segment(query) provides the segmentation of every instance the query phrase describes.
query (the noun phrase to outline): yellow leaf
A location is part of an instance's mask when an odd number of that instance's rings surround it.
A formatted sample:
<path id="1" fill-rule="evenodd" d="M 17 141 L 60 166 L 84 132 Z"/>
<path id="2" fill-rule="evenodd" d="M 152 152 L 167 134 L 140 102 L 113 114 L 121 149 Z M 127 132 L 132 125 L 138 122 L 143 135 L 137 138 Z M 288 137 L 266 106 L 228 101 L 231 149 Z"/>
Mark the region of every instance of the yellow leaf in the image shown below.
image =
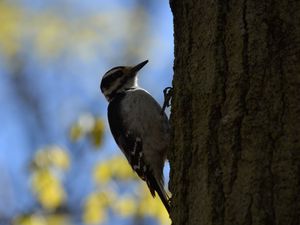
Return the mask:
<path id="1" fill-rule="evenodd" d="M 139 178 L 137 176 L 130 166 L 128 162 L 123 156 L 119 155 L 109 160 L 109 164 L 113 174 L 113 177 L 117 179 L 124 180 L 135 179 Z"/>
<path id="2" fill-rule="evenodd" d="M 46 221 L 45 220 L 42 216 L 34 214 L 32 215 L 20 216 L 14 220 L 13 224 L 16 225 L 47 225 Z"/>
<path id="3" fill-rule="evenodd" d="M 7 4 L 5 1 L 0 1 L 0 19 L 1 23 L 0 30 L 0 48 L 5 54 L 6 55 L 10 57 L 15 55 L 19 51 L 21 46 L 20 44 L 20 40 L 22 29 L 22 22 L 21 24 L 23 14 L 20 8 L 15 7 L 12 5 Z"/>
<path id="4" fill-rule="evenodd" d="M 93 193 L 89 195 L 85 202 L 84 209 L 83 217 L 83 221 L 87 224 L 97 224 L 101 223 L 106 220 L 106 214 L 104 205 L 106 204 L 105 200 L 101 194 L 99 196 L 99 193 Z"/>
<path id="5" fill-rule="evenodd" d="M 65 169 L 64 170 L 68 169 L 70 164 L 70 160 L 68 155 L 65 150 L 64 150 L 58 146 L 51 146 L 53 147 L 49 148 L 49 157 L 53 165 L 61 169 Z"/>
<path id="6" fill-rule="evenodd" d="M 98 201 L 102 204 L 101 205 L 106 207 L 110 205 L 114 200 L 115 199 L 115 195 L 111 190 L 107 190 L 107 191 L 104 192 L 104 191 L 97 193 L 97 197 Z"/>
<path id="7" fill-rule="evenodd" d="M 156 218 L 162 224 L 171 224 L 171 219 L 170 221 L 169 215 L 163 204 L 158 196 L 157 195 L 154 199 L 150 193 L 146 184 L 142 184 L 140 190 L 141 195 L 141 199 L 140 204 L 138 209 L 139 209 L 138 213 L 141 215 L 146 216 L 150 216 Z"/>
<path id="8" fill-rule="evenodd" d="M 69 135 L 71 140 L 74 141 L 76 141 L 80 139 L 83 135 L 83 131 L 79 124 L 77 123 L 73 125 L 72 125 L 70 129 Z"/>
<path id="9" fill-rule="evenodd" d="M 32 179 L 32 184 L 34 191 L 38 192 L 42 189 L 46 188 L 49 184 L 50 183 L 52 183 L 52 180 L 55 179 L 51 173 L 48 169 L 42 169 L 44 170 L 39 170 L 34 173 Z"/>
<path id="10" fill-rule="evenodd" d="M 112 177 L 112 172 L 110 167 L 108 163 L 104 162 L 105 163 L 100 163 L 97 165 L 96 166 L 94 170 L 93 177 L 96 182 L 100 184 L 104 184 L 110 181 Z"/>
<path id="11" fill-rule="evenodd" d="M 133 216 L 137 211 L 137 204 L 135 200 L 134 200 L 132 196 L 128 196 L 121 198 L 117 200 L 113 206 L 116 212 L 122 216 L 126 217 L 131 216 Z"/>
<path id="12" fill-rule="evenodd" d="M 47 220 L 47 225 L 68 225 L 70 224 L 69 217 L 67 214 L 50 214 L 45 217 L 46 222 Z"/>
<path id="13" fill-rule="evenodd" d="M 169 225 L 171 224 L 171 220 L 168 213 L 164 208 L 160 208 L 159 212 L 158 210 L 157 218 L 160 222 L 160 223 L 165 225 Z"/>
<path id="14" fill-rule="evenodd" d="M 54 209 L 61 205 L 64 201 L 65 199 L 65 195 L 64 191 L 60 185 L 61 184 L 56 183 L 52 183 L 54 184 L 47 186 L 49 187 L 45 189 L 38 194 L 38 198 L 43 206 L 48 209 Z"/>
<path id="15" fill-rule="evenodd" d="M 101 146 L 102 142 L 103 142 L 103 138 L 105 129 L 105 127 L 103 119 L 99 118 L 98 117 L 95 121 L 94 125 L 90 133 L 93 144 L 97 147 Z"/>
<path id="16" fill-rule="evenodd" d="M 19 216 L 13 220 L 13 225 L 69 225 L 70 223 L 68 215 L 64 214 L 51 214 L 44 216 L 37 214 L 34 214 L 30 215 L 25 215 Z"/>
<path id="17" fill-rule="evenodd" d="M 68 155 L 64 149 L 58 146 L 54 145 L 52 146 L 48 146 L 41 149 L 36 152 L 34 159 L 34 164 L 40 169 L 44 169 L 50 167 L 48 166 L 53 166 L 57 168 L 65 170 L 69 167 L 70 163 L 70 160 Z"/>
<path id="18" fill-rule="evenodd" d="M 39 170 L 33 175 L 32 184 L 33 190 L 36 194 L 38 199 L 43 206 L 44 207 L 48 209 L 54 209 L 61 205 L 64 202 L 65 198 L 65 193 L 58 179 L 48 170 Z"/>
<path id="19" fill-rule="evenodd" d="M 38 150 L 35 154 L 34 158 L 34 162 L 37 167 L 43 169 L 41 168 L 45 168 L 47 167 L 51 164 L 50 161 L 50 160 L 48 156 L 48 152 L 42 149 Z"/>
<path id="20" fill-rule="evenodd" d="M 85 202 L 85 206 L 83 207 L 88 208 L 99 208 L 103 206 L 103 205 L 101 201 L 99 201 L 99 198 L 98 193 L 91 193 L 87 198 Z"/>
<path id="21" fill-rule="evenodd" d="M 106 183 L 110 181 L 112 179 L 124 180 L 137 179 L 137 175 L 135 174 L 125 158 L 122 156 L 116 156 L 104 162 L 99 163 L 95 168 L 94 170 L 93 177 L 96 182 L 100 184 Z"/>
<path id="22" fill-rule="evenodd" d="M 99 224 L 103 223 L 106 219 L 107 216 L 105 211 L 103 209 L 95 208 L 89 208 L 89 209 L 84 211 L 83 218 L 84 223 L 87 224 Z"/>

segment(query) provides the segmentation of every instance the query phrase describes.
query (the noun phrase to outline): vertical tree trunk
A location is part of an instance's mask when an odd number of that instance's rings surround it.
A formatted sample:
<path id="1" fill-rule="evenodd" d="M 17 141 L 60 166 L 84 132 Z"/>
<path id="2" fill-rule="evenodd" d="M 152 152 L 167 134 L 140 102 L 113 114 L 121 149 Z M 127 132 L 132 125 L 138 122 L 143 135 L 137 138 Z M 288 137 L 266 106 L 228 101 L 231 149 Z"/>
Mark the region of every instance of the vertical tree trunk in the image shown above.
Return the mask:
<path id="1" fill-rule="evenodd" d="M 240 225 L 257 224 L 300 225 L 300 1 L 294 0 L 200 0 L 172 0 L 170 3 L 174 18 L 175 55 L 173 84 L 174 90 L 171 119 L 174 128 L 173 139 L 173 148 L 170 153 L 171 175 L 170 189 L 173 194 L 171 216 L 173 224 L 204 225 Z"/>

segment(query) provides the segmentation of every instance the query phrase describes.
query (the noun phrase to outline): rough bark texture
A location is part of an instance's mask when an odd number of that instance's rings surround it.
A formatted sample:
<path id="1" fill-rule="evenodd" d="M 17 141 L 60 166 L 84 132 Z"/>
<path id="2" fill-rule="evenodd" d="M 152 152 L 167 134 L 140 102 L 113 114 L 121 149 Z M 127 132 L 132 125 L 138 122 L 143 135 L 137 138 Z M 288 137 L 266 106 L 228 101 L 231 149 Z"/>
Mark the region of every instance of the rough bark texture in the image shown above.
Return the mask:
<path id="1" fill-rule="evenodd" d="M 174 67 L 174 93 L 171 118 L 174 130 L 173 137 L 173 148 L 170 152 L 171 176 L 170 189 L 173 194 L 171 217 L 174 225 L 186 224 L 191 225 L 244 225 L 257 224 L 300 225 L 300 219 L 300 10 L 300 1 L 294 0 L 200 0 L 172 0 L 170 3 L 174 18 L 175 58 Z"/>

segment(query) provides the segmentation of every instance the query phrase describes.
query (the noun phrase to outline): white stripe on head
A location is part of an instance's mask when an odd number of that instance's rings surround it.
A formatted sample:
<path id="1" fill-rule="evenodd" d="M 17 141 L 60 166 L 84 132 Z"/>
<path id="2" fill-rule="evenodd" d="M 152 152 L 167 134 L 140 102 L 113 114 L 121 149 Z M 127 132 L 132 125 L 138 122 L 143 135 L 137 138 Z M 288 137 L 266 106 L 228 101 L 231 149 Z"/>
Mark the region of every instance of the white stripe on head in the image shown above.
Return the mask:
<path id="1" fill-rule="evenodd" d="M 108 101 L 110 101 L 114 94 L 122 92 L 128 88 L 132 88 L 137 86 L 137 77 L 133 74 L 129 76 L 130 70 L 128 70 L 124 67 L 115 67 L 105 73 L 102 79 L 100 87 L 102 92 Z"/>
<path id="2" fill-rule="evenodd" d="M 118 71 L 123 69 L 125 67 L 121 66 L 118 66 L 120 67 L 115 67 L 110 70 L 106 72 L 102 78 L 102 80 L 114 73 Z"/>

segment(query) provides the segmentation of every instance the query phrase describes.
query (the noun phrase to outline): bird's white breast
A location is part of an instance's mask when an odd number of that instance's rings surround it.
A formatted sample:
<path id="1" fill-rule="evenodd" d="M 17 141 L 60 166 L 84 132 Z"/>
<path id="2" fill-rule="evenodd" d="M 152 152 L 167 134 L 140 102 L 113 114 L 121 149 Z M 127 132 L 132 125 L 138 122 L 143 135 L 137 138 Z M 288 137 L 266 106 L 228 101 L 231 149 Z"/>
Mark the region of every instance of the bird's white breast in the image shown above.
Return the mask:
<path id="1" fill-rule="evenodd" d="M 151 165 L 156 164 L 155 166 L 159 168 L 163 168 L 163 163 L 161 159 L 166 159 L 166 153 L 169 143 L 170 134 L 169 133 L 169 124 L 166 115 L 161 113 L 161 107 L 156 101 L 149 93 L 142 89 L 135 89 L 133 90 L 127 91 L 125 96 L 121 103 L 123 105 L 121 106 L 124 122 L 129 129 L 129 131 L 133 132 L 140 136 L 142 140 L 143 144 L 143 150 L 147 161 L 151 160 Z"/>

